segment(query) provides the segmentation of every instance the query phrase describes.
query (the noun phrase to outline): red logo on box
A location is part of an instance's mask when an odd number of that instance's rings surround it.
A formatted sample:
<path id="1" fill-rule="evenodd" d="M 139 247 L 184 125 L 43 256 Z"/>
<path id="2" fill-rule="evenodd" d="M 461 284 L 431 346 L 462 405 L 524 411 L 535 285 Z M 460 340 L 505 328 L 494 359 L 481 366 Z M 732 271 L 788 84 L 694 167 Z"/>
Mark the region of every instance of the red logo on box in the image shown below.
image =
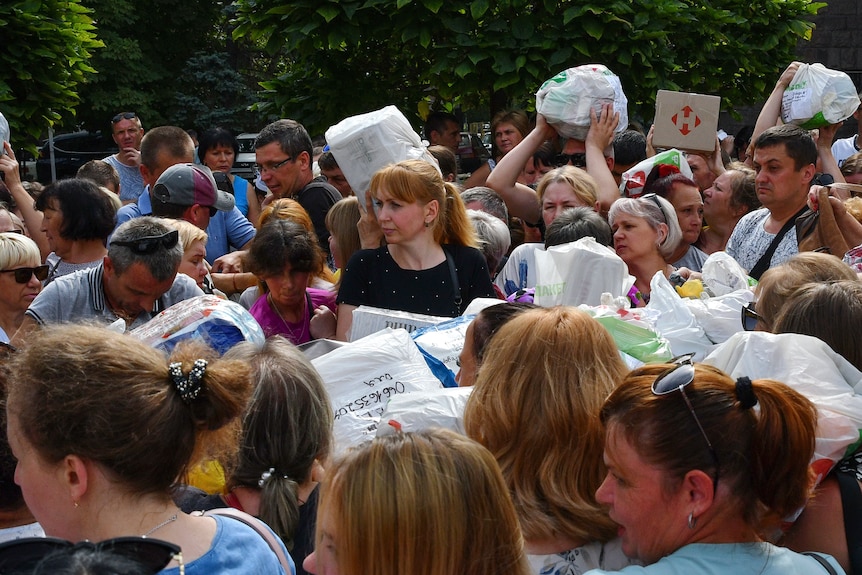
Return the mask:
<path id="1" fill-rule="evenodd" d="M 674 124 L 685 137 L 695 128 L 701 124 L 700 118 L 696 115 L 691 107 L 685 106 L 681 111 L 671 117 L 671 119 Z"/>

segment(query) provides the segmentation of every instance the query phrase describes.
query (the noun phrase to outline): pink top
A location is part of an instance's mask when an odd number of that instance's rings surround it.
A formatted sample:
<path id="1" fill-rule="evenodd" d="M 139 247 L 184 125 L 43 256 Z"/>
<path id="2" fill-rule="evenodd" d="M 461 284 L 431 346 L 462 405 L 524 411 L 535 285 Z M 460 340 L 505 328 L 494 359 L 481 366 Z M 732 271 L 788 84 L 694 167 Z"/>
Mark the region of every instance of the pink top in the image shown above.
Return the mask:
<path id="1" fill-rule="evenodd" d="M 310 326 L 312 310 L 323 304 L 335 313 L 336 309 L 335 299 L 337 294 L 328 290 L 313 288 L 306 288 L 305 316 L 303 320 L 295 323 L 283 321 L 276 310 L 270 305 L 266 294 L 261 295 L 252 306 L 249 311 L 253 317 L 257 320 L 267 337 L 275 335 L 282 335 L 296 345 L 311 341 Z M 310 308 L 308 304 L 309 298 L 311 303 Z"/>

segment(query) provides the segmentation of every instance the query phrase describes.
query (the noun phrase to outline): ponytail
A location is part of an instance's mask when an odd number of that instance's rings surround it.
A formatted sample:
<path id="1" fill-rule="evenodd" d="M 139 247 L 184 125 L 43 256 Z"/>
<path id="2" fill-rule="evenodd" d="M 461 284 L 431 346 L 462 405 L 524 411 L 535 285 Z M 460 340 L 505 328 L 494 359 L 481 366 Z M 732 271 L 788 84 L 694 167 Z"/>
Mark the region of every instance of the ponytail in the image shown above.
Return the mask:
<path id="1" fill-rule="evenodd" d="M 272 468 L 264 473 L 259 481 L 260 489 L 260 503 L 258 516 L 261 520 L 272 528 L 285 544 L 289 551 L 293 551 L 294 543 L 294 536 L 299 523 L 299 505 L 298 493 L 299 485 L 295 480 Z"/>
<path id="2" fill-rule="evenodd" d="M 756 380 L 751 386 L 758 403 L 759 409 L 751 442 L 751 486 L 758 500 L 763 504 L 774 519 L 780 519 L 793 513 L 805 505 L 814 479 L 810 464 L 814 454 L 817 410 L 810 400 L 788 386 L 774 380 Z"/>
<path id="3" fill-rule="evenodd" d="M 474 229 L 468 215 L 458 187 L 450 182 L 444 182 L 445 202 L 440 207 L 441 224 L 434 232 L 438 243 L 473 247 L 477 247 L 478 243 Z"/>

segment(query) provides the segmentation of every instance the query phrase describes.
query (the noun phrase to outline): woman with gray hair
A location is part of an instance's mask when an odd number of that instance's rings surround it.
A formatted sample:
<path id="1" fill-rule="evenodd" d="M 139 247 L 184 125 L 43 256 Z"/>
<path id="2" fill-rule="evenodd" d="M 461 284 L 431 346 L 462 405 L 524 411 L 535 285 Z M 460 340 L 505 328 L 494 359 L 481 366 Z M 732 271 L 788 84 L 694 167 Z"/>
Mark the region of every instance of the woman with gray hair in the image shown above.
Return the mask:
<path id="1" fill-rule="evenodd" d="M 614 247 L 617 254 L 628 266 L 629 273 L 635 277 L 635 287 L 637 291 L 633 298 L 633 304 L 642 308 L 649 300 L 650 282 L 655 273 L 662 272 L 667 278 L 675 269 L 666 261 L 672 257 L 682 238 L 682 234 L 674 208 L 668 201 L 655 194 L 647 194 L 639 198 L 621 198 L 612 205 L 608 215 L 608 220 L 614 233 Z"/>
<path id="2" fill-rule="evenodd" d="M 503 257 L 508 251 L 511 241 L 508 227 L 498 218 L 485 212 L 469 209 L 467 213 L 475 231 L 479 242 L 479 248 L 485 258 L 491 278 L 495 278 Z"/>

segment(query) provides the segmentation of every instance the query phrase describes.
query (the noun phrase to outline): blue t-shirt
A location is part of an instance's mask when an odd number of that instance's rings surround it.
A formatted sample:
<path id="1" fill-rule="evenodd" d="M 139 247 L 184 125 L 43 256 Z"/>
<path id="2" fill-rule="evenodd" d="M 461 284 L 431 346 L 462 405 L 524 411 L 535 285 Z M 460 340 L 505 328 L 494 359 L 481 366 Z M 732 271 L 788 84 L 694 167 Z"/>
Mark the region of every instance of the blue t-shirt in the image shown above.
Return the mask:
<path id="1" fill-rule="evenodd" d="M 247 180 L 239 176 L 234 176 L 233 187 L 236 208 L 241 212 L 243 216 L 248 216 L 249 206 L 248 202 L 247 189 L 250 184 Z"/>
<path id="2" fill-rule="evenodd" d="M 589 571 L 584 575 L 599 575 L 607 573 L 618 573 L 626 575 L 688 575 L 694 573 L 701 575 L 818 575 L 827 573 L 826 569 L 814 558 L 766 543 L 708 544 L 688 544 L 650 566 L 631 566 L 618 571 L 606 571 L 597 569 Z M 819 554 L 830 563 L 839 575 L 846 573 L 830 555 Z"/>
<path id="3" fill-rule="evenodd" d="M 237 519 L 215 515 L 217 530 L 209 550 L 204 555 L 184 565 L 185 575 L 225 575 L 229 574 L 268 575 L 293 575 L 295 571 L 294 564 L 284 545 L 278 541 L 292 568 L 291 574 L 286 574 L 275 554 L 261 535 Z M 168 575 L 179 575 L 179 567 L 161 570 L 161 573 Z"/>

